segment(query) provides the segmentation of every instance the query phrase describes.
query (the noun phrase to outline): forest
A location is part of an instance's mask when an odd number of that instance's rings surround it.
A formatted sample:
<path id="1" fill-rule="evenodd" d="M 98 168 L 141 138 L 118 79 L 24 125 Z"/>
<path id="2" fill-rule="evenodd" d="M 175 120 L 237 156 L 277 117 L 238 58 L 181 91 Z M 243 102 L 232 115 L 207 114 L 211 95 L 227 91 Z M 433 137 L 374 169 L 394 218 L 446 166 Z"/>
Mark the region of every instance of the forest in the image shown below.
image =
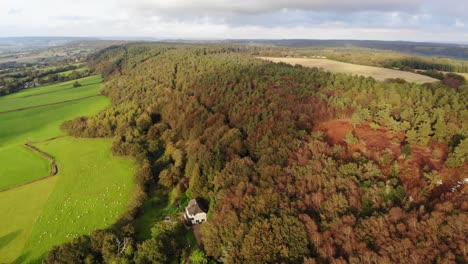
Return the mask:
<path id="1" fill-rule="evenodd" d="M 467 263 L 468 203 L 467 195 L 468 143 L 468 87 L 464 81 L 450 85 L 443 82 L 421 85 L 398 80 L 377 81 L 370 78 L 331 73 L 318 69 L 264 61 L 251 55 L 268 49 L 231 45 L 188 45 L 137 43 L 109 47 L 87 58 L 91 72 L 104 74 L 105 82 L 101 92 L 110 98 L 112 106 L 97 115 L 65 122 L 61 127 L 73 136 L 87 138 L 113 138 L 112 152 L 116 155 L 136 158 L 139 169 L 135 176 L 137 189 L 124 215 L 109 229 L 99 230 L 52 249 L 44 263 L 185 263 L 189 254 L 193 263 Z M 161 193 L 168 195 L 174 189 L 191 198 L 203 199 L 209 206 L 208 221 L 201 225 L 202 250 L 193 253 L 184 237 L 184 228 L 178 223 L 156 222 L 152 228 L 150 239 L 138 239 L 137 221 L 146 213 L 141 208 L 146 201 Z"/>

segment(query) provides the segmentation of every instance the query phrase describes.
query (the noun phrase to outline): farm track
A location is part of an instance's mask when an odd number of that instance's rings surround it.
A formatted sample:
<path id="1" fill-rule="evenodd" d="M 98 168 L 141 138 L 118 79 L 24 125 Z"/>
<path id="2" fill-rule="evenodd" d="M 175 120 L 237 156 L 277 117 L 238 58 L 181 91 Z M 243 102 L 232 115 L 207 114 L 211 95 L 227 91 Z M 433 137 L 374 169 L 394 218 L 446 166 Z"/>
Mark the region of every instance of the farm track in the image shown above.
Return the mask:
<path id="1" fill-rule="evenodd" d="M 11 110 L 0 112 L 0 114 L 4 114 L 9 113 L 22 111 L 31 109 L 38 108 L 46 106 L 58 105 L 66 103 L 78 101 L 90 98 L 101 96 L 102 95 L 91 95 L 93 96 L 88 96 L 80 98 L 68 100 L 63 101 L 59 102 L 46 104 L 35 106 L 27 107 Z"/>
<path id="2" fill-rule="evenodd" d="M 50 164 L 50 171 L 48 175 L 31 181 L 22 183 L 3 190 L 0 190 L 0 193 L 8 191 L 24 186 L 37 182 L 47 179 L 54 176 L 58 174 L 58 168 L 57 164 L 52 156 L 38 149 L 37 147 L 33 146 L 33 144 L 51 141 L 54 140 L 65 137 L 66 136 L 57 136 L 59 137 L 55 137 L 36 142 L 25 143 L 23 146 L 42 157 L 48 160 Z"/>

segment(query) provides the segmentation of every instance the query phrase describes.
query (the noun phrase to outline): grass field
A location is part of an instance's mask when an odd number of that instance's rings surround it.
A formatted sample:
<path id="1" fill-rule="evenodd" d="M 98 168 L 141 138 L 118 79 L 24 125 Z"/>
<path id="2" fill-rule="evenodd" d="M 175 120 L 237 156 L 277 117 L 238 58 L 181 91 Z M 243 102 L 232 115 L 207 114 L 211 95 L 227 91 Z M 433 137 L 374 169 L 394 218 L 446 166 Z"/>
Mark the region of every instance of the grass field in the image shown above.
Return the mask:
<path id="1" fill-rule="evenodd" d="M 399 78 L 404 79 L 409 82 L 421 83 L 436 82 L 438 80 L 422 75 L 409 72 L 401 71 L 390 69 L 368 66 L 347 63 L 335 61 L 327 59 L 305 58 L 285 58 L 263 57 L 260 59 L 268 60 L 274 62 L 282 62 L 294 65 L 298 64 L 307 67 L 315 67 L 336 73 L 344 73 L 357 75 L 361 75 L 367 77 L 372 77 L 377 80 L 383 81 L 390 78 Z"/>
<path id="2" fill-rule="evenodd" d="M 47 175 L 50 168 L 49 161 L 32 152 L 23 146 L 19 145 L 14 145 L 12 147 L 0 150 L 0 161 L 6 165 L 0 166 L 0 187 L 0 191 L 4 190 L 22 183 L 31 181 L 35 179 L 41 178 Z M 17 166 L 17 164 L 22 164 L 22 166 Z"/>
<path id="3" fill-rule="evenodd" d="M 53 177 L 36 183 L 20 187 L 14 190 L 0 193 L 0 210 L 2 213 L 2 217 L 0 217 L 0 263 L 10 263 L 20 257 L 25 244 L 29 239 L 32 230 L 46 203 L 49 196 L 54 189 L 57 177 Z"/>
<path id="4" fill-rule="evenodd" d="M 41 150 L 55 157 L 59 170 L 55 187 L 35 225 L 23 252 L 26 259 L 33 260 L 41 256 L 54 245 L 68 241 L 77 236 L 88 233 L 99 228 L 104 228 L 112 224 L 124 209 L 132 190 L 135 167 L 133 161 L 122 158 L 113 157 L 110 150 L 111 140 L 95 139 L 76 139 L 68 137 L 42 143 L 35 145 Z"/>
<path id="5" fill-rule="evenodd" d="M 70 75 L 73 71 L 80 72 L 81 72 L 85 71 L 89 69 L 88 67 L 82 67 L 84 68 L 79 68 L 72 70 L 61 72 L 57 74 L 61 76 L 66 76 Z"/>
<path id="6" fill-rule="evenodd" d="M 21 90 L 20 92 L 14 93 L 7 96 L 0 97 L 0 104 L 3 104 L 4 101 L 8 101 L 17 98 L 23 98 L 37 95 L 50 93 L 64 90 L 65 89 L 73 89 L 73 83 L 77 80 L 71 80 L 73 81 L 68 81 L 40 87 Z M 84 86 L 94 84 L 98 84 L 102 83 L 102 77 L 98 75 L 86 77 L 78 80 L 81 85 Z"/>
<path id="7" fill-rule="evenodd" d="M 4 114 L 0 114 L 0 156 L 1 160 L 0 173 L 0 190 L 7 188 L 48 175 L 49 169 L 48 161 L 34 153 L 27 151 L 23 144 L 29 141 L 38 141 L 53 137 L 64 135 L 59 127 L 62 122 L 77 116 L 85 115 L 89 115 L 104 109 L 108 103 L 107 97 L 94 97 L 78 101 L 72 102 L 65 104 L 42 107 Z"/>
<path id="8" fill-rule="evenodd" d="M 74 100 L 78 99 L 97 95 L 96 89 L 100 86 L 98 83 L 79 87 L 67 89 L 45 94 L 41 94 L 22 98 L 18 98 L 6 100 L 0 102 L 0 113 L 20 109 L 30 108 L 34 107 L 41 106 L 48 104 L 54 104 L 66 101 Z"/>
<path id="9" fill-rule="evenodd" d="M 70 240 L 75 236 L 87 233 L 98 228 L 103 228 L 110 225 L 124 209 L 133 185 L 134 163 L 129 160 L 112 156 L 110 150 L 111 144 L 110 140 L 88 140 L 63 137 L 48 141 L 44 140 L 65 135 L 59 127 L 62 122 L 78 116 L 85 116 L 99 112 L 109 105 L 108 99 L 102 96 L 86 97 L 90 95 L 97 95 L 102 78 L 98 76 L 78 80 L 84 85 L 79 88 L 71 88 L 73 82 L 69 82 L 25 90 L 16 94 L 0 97 L 0 109 L 19 110 L 0 114 L 0 213 L 0 263 L 9 263 L 15 261 L 19 263 L 40 259 L 53 246 Z M 43 180 L 31 181 L 46 176 L 50 173 L 49 161 L 24 147 L 23 143 L 35 141 L 34 146 L 54 157 L 59 169 L 57 175 Z M 70 98 L 79 100 L 59 104 L 49 105 Z M 17 108 L 36 106 L 22 111 Z M 25 183 L 20 187 L 14 187 Z"/>
<path id="10" fill-rule="evenodd" d="M 53 137 L 64 135 L 64 133 L 58 128 L 62 122 L 73 118 L 77 116 L 90 115 L 104 109 L 109 103 L 107 98 L 100 96 L 62 104 L 45 106 L 14 112 L 0 114 L 0 155 L 2 166 L 0 166 L 0 190 L 7 188 L 48 175 L 49 171 L 48 161 L 44 159 L 36 154 L 29 151 L 22 145 L 28 141 L 38 141 Z M 75 95 L 75 90 L 69 89 L 72 84 L 68 81 L 66 85 L 54 85 L 41 88 L 36 88 L 40 91 L 33 91 L 34 89 L 20 93 L 11 95 L 14 99 L 10 99 L 10 96 L 5 96 L 0 99 L 0 108 L 6 108 L 4 105 L 15 106 L 8 103 L 12 100 L 16 101 L 19 107 L 30 106 L 35 104 L 29 100 L 33 98 L 41 97 L 41 102 L 46 103 L 56 102 L 58 98 L 56 95 L 61 94 L 68 98 L 71 96 L 64 93 Z M 100 77 L 96 76 L 92 78 L 86 78 L 81 82 L 88 83 L 85 96 L 94 95 L 98 93 Z M 31 104 L 22 103 L 22 100 Z M 58 86 L 63 90 L 58 90 Z M 21 93 L 23 97 L 18 97 Z M 22 162 L 22 166 L 17 165 Z"/>

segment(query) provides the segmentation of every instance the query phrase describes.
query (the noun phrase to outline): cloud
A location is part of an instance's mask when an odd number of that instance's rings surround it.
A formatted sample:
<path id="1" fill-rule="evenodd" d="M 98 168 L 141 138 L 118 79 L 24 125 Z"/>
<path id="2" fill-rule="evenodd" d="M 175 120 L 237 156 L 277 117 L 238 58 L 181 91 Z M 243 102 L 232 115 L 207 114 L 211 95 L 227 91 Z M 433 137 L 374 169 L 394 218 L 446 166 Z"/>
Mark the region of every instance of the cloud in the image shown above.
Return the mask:
<path id="1" fill-rule="evenodd" d="M 75 21 L 80 22 L 92 19 L 92 17 L 86 16 L 68 15 L 70 16 L 64 15 L 66 16 L 56 16 L 52 17 L 55 18 L 59 20 L 68 21 Z"/>
<path id="2" fill-rule="evenodd" d="M 14 15 L 19 14 L 23 12 L 23 10 L 18 8 L 12 8 L 8 10 L 8 15 Z"/>
<path id="3" fill-rule="evenodd" d="M 342 13 L 368 11 L 398 11 L 419 9 L 424 2 L 421 0 L 333 0 L 257 0 L 255 1 L 249 0 L 174 0 L 170 1 L 162 0 L 141 0 L 134 4 L 130 5 L 137 11 L 156 14 L 164 16 L 170 15 L 187 16 L 199 15 L 204 16 L 213 16 L 229 14 L 234 15 L 255 15 L 280 11 L 283 10 L 292 10 L 338 12 Z"/>
<path id="4" fill-rule="evenodd" d="M 467 0 L 285 0 L 114 0 L 44 0 L 38 1 L 16 0 L 0 0 L 0 36 L 49 35 L 102 36 L 141 36 L 165 38 L 215 38 L 219 39 L 232 38 L 341 38 L 364 39 L 437 41 L 462 41 L 468 39 L 468 31 Z"/>

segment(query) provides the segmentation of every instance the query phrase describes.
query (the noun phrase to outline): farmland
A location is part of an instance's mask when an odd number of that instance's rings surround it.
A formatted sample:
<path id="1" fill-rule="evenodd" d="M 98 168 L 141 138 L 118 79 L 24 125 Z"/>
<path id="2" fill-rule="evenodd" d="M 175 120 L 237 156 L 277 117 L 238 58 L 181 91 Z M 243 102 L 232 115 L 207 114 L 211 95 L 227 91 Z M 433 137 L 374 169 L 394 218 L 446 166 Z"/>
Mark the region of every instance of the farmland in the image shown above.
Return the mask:
<path id="1" fill-rule="evenodd" d="M 52 246 L 71 240 L 75 236 L 81 235 L 110 225 L 125 208 L 126 202 L 132 190 L 132 180 L 135 168 L 131 160 L 113 157 L 110 150 L 111 141 L 106 139 L 83 140 L 66 137 L 59 127 L 61 123 L 74 117 L 91 115 L 104 109 L 109 103 L 108 99 L 99 95 L 101 76 L 92 76 L 78 80 L 82 86 L 74 88 L 73 81 L 36 88 L 28 89 L 0 98 L 0 210 L 2 214 L 0 221 L 0 263 L 15 261 L 21 262 L 40 259 Z M 59 170 L 56 176 L 44 178 L 50 174 L 50 161 L 23 146 L 28 142 L 41 151 L 54 158 Z"/>
<path id="2" fill-rule="evenodd" d="M 80 235 L 88 233 L 98 228 L 104 228 L 112 224 L 124 209 L 132 189 L 132 176 L 134 172 L 134 167 L 132 161 L 122 158 L 112 157 L 110 149 L 111 140 L 105 140 L 62 138 L 55 140 L 41 143 L 36 145 L 42 150 L 56 157 L 57 164 L 60 169 L 55 187 L 34 227 L 23 252 L 24 256 L 31 260 L 39 257 L 54 245 L 60 244 Z"/>
<path id="3" fill-rule="evenodd" d="M 25 109 L 40 106 L 59 103 L 73 100 L 80 99 L 97 95 L 96 91 L 99 89 L 100 83 L 99 78 L 92 78 L 96 82 L 77 88 L 70 88 L 47 93 L 25 96 L 18 98 L 11 99 L 7 100 L 0 100 L 0 113 L 3 112 L 14 111 L 20 109 Z"/>
<path id="4" fill-rule="evenodd" d="M 275 62 L 282 62 L 294 65 L 298 64 L 307 67 L 315 67 L 336 73 L 344 73 L 356 75 L 361 75 L 367 77 L 372 77 L 377 80 L 383 81 L 392 78 L 399 78 L 404 79 L 409 82 L 421 83 L 436 82 L 437 80 L 426 76 L 408 72 L 390 69 L 368 66 L 354 64 L 335 61 L 327 59 L 315 58 L 285 58 L 263 57 L 261 58 Z"/>
<path id="5" fill-rule="evenodd" d="M 14 110 L 15 106 L 19 108 L 36 107 L 23 110 L 0 114 L 0 155 L 3 164 L 0 168 L 0 190 L 14 186 L 18 184 L 45 176 L 50 172 L 48 162 L 36 154 L 26 150 L 23 144 L 27 141 L 39 141 L 49 138 L 63 135 L 59 128 L 61 123 L 76 116 L 89 115 L 99 111 L 109 103 L 105 97 L 98 96 L 55 105 L 43 106 L 38 106 L 39 102 L 44 104 L 59 103 L 60 98 L 57 94 L 61 95 L 65 98 L 81 99 L 76 95 L 84 94 L 83 96 L 97 95 L 101 78 L 97 76 L 82 79 L 83 87 L 72 89 L 72 82 L 25 90 L 21 92 L 0 98 L 0 108 L 6 110 Z M 22 161 L 22 166 L 17 166 L 18 161 Z"/>

